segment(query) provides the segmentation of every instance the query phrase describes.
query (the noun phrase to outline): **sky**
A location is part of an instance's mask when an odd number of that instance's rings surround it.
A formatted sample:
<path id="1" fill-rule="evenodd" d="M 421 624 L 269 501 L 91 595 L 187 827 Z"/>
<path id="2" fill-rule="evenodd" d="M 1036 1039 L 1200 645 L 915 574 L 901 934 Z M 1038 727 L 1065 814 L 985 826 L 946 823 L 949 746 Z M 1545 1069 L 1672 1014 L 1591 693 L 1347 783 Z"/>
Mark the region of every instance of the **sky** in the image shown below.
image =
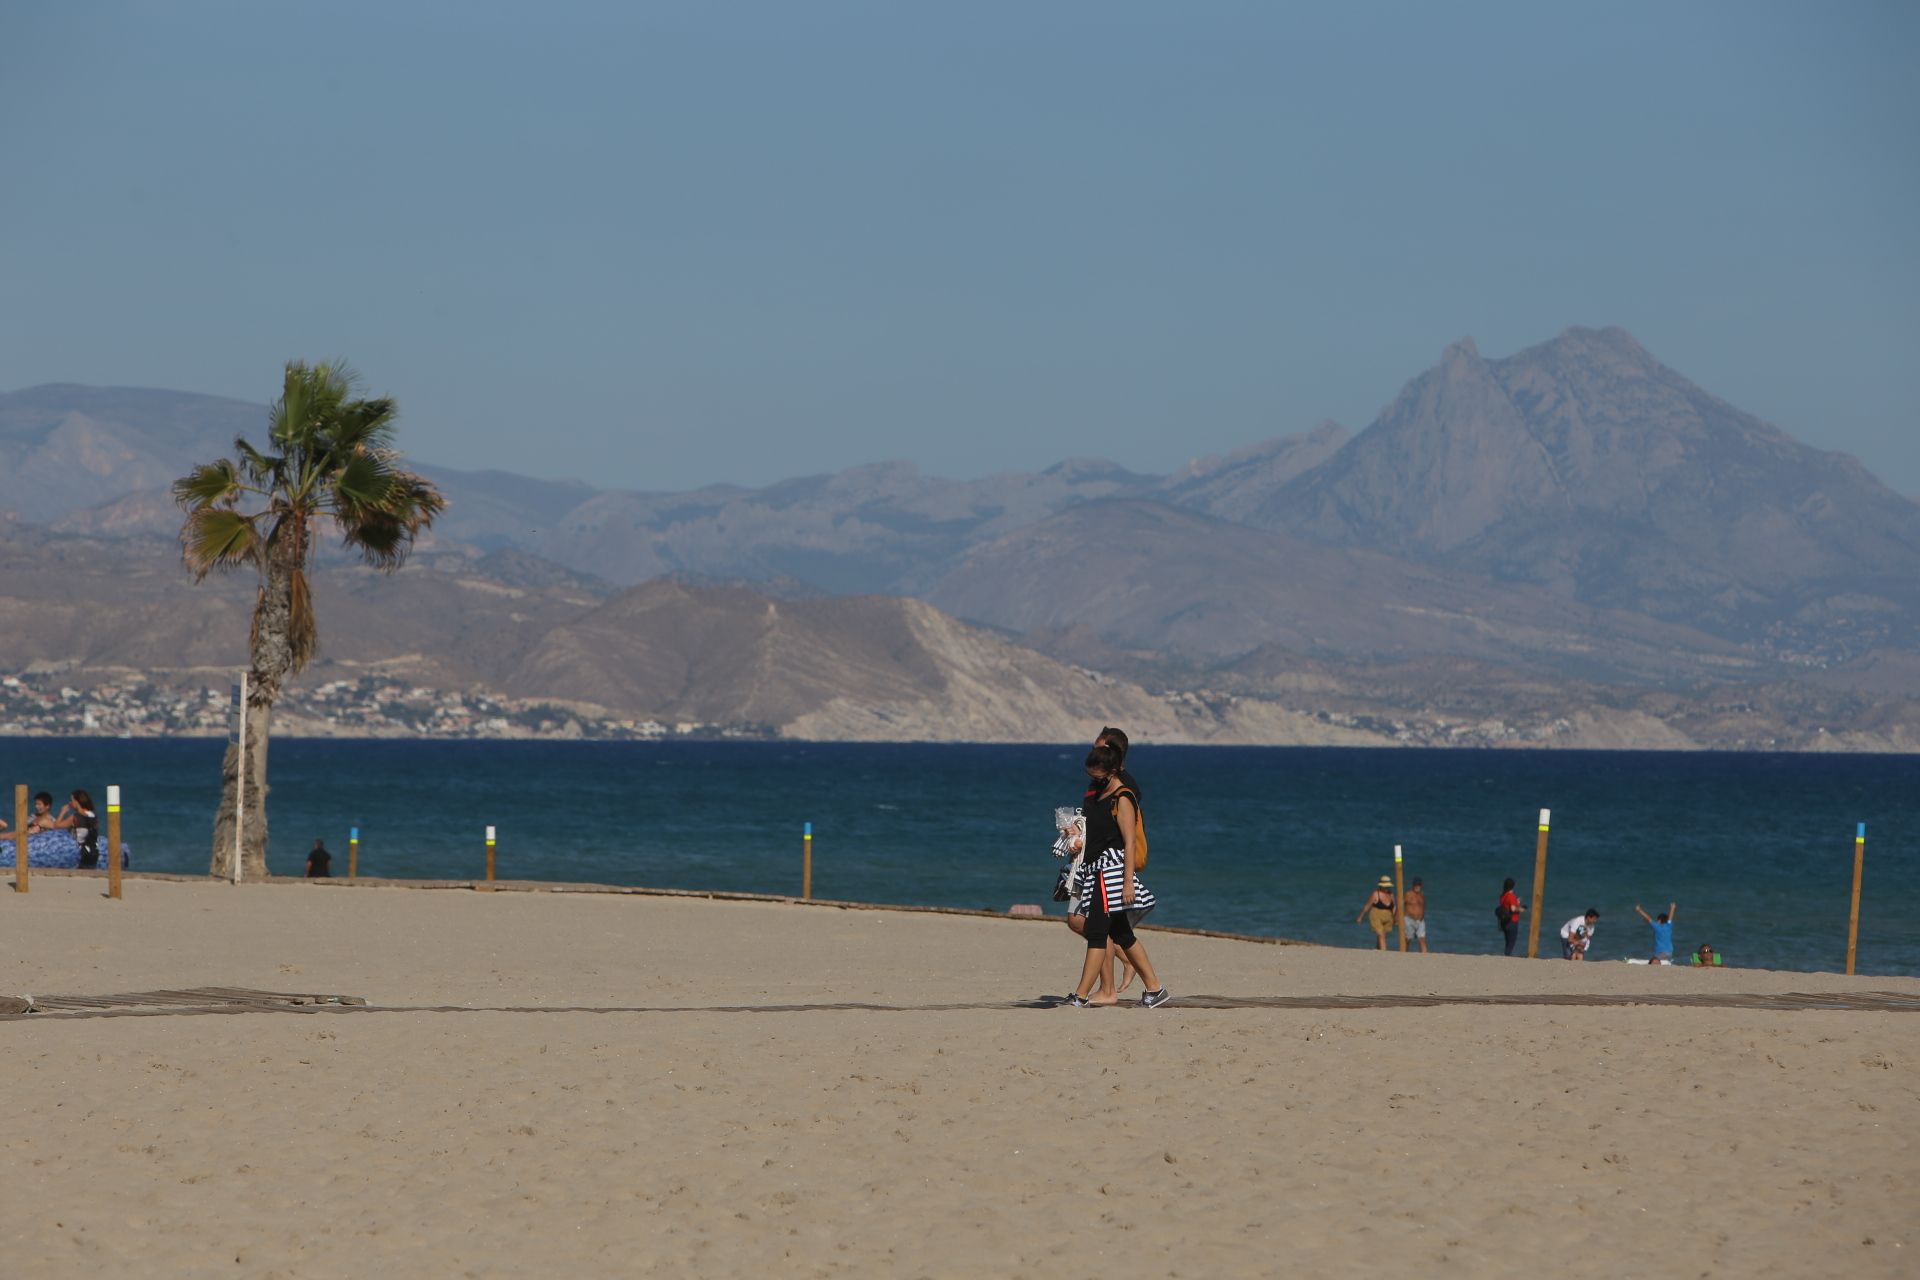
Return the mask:
<path id="1" fill-rule="evenodd" d="M 1335 419 L 1357 430 L 1458 337 L 1503 356 L 1576 324 L 1624 326 L 1668 366 L 1813 445 L 1852 452 L 1895 488 L 1920 494 L 1920 5 L 1908 3 L 1458 4 L 870 3 L 120 3 L 0 0 L 0 391 L 57 381 L 162 387 L 268 401 L 285 359 L 345 357 L 403 409 L 402 445 L 423 460 L 646 490 L 755 483 L 895 458 L 960 478 L 1096 455 L 1151 473 Z"/>

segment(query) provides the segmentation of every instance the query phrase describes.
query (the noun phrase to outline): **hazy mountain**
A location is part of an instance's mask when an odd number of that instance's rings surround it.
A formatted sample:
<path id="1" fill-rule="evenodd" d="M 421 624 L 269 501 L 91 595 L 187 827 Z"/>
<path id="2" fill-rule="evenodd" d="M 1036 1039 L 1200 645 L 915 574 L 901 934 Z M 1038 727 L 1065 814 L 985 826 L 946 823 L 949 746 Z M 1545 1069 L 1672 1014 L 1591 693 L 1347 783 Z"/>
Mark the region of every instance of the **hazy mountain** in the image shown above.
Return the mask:
<path id="1" fill-rule="evenodd" d="M 1145 501 L 1127 500 L 1082 505 L 979 548 L 928 592 L 930 600 L 958 616 L 1004 628 L 1054 652 L 1084 651 L 1089 641 L 1140 658 L 1169 659 L 1213 667 L 1230 666 L 1256 651 L 1280 649 L 1299 657 L 1363 663 L 1427 656 L 1463 657 L 1593 678 L 1660 681 L 1714 671 L 1727 676 L 1759 667 L 1722 640 L 1639 616 L 1595 610 L 1525 584 L 1503 584 L 1374 552 L 1329 547 Z"/>
<path id="2" fill-rule="evenodd" d="M 1333 545 L 1369 547 L 1540 585 L 1585 602 L 1679 620 L 1746 641 L 1778 636 L 1785 646 L 1819 647 L 1828 657 L 1881 644 L 1914 645 L 1920 632 L 1920 507 L 1883 486 L 1850 456 L 1816 450 L 1710 395 L 1658 361 L 1621 329 L 1576 329 L 1503 360 L 1484 360 L 1469 339 L 1448 348 L 1439 366 L 1414 379 L 1376 422 L 1318 468 L 1293 480 L 1246 519 Z"/>
<path id="3" fill-rule="evenodd" d="M 1142 734 L 1164 740 L 1186 736 L 1172 707 L 1134 686 L 1098 678 L 967 626 L 918 601 L 874 596 L 779 602 L 742 586 L 699 585 L 662 578 L 624 593 L 593 611 L 552 628 L 507 675 L 500 685 L 509 695 L 589 702 L 666 721 L 760 724 L 804 738 L 981 741 L 1004 740 L 1079 741 L 1100 723 L 1140 724 Z"/>
<path id="4" fill-rule="evenodd" d="M 1352 435 L 1336 422 L 1326 421 L 1309 433 L 1270 440 L 1220 458 L 1201 459 L 1153 488 L 1153 496 L 1171 504 L 1190 507 L 1228 521 L 1261 525 L 1271 522 L 1271 506 L 1288 482 L 1321 466 L 1345 445 Z"/>
<path id="5" fill-rule="evenodd" d="M 265 410 L 242 402 L 192 394 L 140 389 L 51 384 L 0 396 L 0 452 L 6 459 L 6 484 L 0 487 L 0 511 L 30 522 L 48 523 L 80 510 L 104 506 L 134 491 L 162 492 L 192 465 L 229 449 L 236 433 L 259 427 Z"/>

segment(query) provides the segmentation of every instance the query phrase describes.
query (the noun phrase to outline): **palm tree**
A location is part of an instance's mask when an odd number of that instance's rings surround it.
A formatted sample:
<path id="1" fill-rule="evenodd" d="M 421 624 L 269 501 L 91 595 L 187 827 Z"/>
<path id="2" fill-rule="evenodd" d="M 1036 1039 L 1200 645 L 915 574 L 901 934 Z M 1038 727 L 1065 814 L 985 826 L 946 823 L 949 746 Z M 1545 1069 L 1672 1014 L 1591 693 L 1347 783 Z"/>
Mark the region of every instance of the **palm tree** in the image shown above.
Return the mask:
<path id="1" fill-rule="evenodd" d="M 214 830 L 211 870 L 215 876 L 232 877 L 237 783 L 245 769 L 242 871 L 247 879 L 266 876 L 267 747 L 273 706 L 287 677 L 303 670 L 315 653 L 318 636 L 308 574 L 316 534 L 331 526 L 367 563 L 390 572 L 402 565 L 418 534 L 446 507 L 432 483 L 401 468 L 392 443 L 397 405 L 391 398 L 357 398 L 358 380 L 344 364 L 287 363 L 281 397 L 272 407 L 266 450 L 237 438 L 234 456 L 197 467 L 173 485 L 173 497 L 186 512 L 181 534 L 184 561 L 199 582 L 211 571 L 252 566 L 261 581 L 251 626 L 249 691 L 244 709 L 246 761 L 230 743 L 223 765 L 223 795 Z"/>

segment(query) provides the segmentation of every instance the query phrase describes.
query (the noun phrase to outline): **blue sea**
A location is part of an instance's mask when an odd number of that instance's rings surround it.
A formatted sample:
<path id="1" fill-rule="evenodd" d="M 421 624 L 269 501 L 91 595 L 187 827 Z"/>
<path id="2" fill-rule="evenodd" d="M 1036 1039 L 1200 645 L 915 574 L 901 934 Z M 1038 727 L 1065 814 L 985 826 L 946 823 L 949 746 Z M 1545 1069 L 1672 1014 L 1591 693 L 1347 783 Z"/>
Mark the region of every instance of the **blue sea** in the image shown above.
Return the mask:
<path id="1" fill-rule="evenodd" d="M 1502 942 L 1491 911 L 1505 875 L 1528 897 L 1539 808 L 1553 810 L 1541 952 L 1557 954 L 1557 925 L 1592 905 L 1603 913 L 1590 959 L 1647 955 L 1650 933 L 1632 909 L 1679 902 L 1674 942 L 1684 952 L 1710 941 L 1734 965 L 1833 971 L 1843 969 L 1856 823 L 1867 823 L 1859 971 L 1920 975 L 1920 915 L 1901 905 L 1920 867 L 1920 758 L 1904 756 L 1189 747 L 1137 746 L 1128 763 L 1141 782 L 1152 855 L 1146 875 L 1162 904 L 1151 921 L 1360 947 L 1372 936 L 1352 921 L 1398 845 L 1428 890 L 1431 945 L 1442 952 L 1497 953 Z M 349 829 L 361 830 L 363 875 L 470 879 L 484 872 L 484 827 L 496 826 L 501 877 L 785 894 L 799 893 L 803 823 L 813 824 L 815 897 L 1004 910 L 1015 902 L 1052 904 L 1051 810 L 1080 799 L 1084 746 L 892 745 L 743 742 L 590 743 L 275 739 L 271 749 L 271 868 L 298 876 L 312 840 L 324 837 L 344 875 Z M 139 870 L 205 872 L 223 743 L 214 740 L 0 739 L 0 776 L 54 792 L 122 786 L 125 840 Z"/>

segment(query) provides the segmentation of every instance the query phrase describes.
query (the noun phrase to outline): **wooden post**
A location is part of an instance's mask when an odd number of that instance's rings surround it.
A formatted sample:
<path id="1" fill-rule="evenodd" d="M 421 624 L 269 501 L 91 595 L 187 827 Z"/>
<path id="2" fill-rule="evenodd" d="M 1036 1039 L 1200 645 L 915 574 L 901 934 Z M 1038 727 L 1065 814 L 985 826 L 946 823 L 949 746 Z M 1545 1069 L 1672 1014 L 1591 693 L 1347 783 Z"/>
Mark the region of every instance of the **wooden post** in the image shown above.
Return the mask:
<path id="1" fill-rule="evenodd" d="M 1404 889 L 1402 847 L 1395 844 L 1394 851 L 1395 901 L 1394 922 L 1399 939 L 1399 949 L 1403 954 L 1408 950 L 1408 944 L 1404 924 L 1403 905 Z"/>
<path id="2" fill-rule="evenodd" d="M 1865 836 L 1865 823 L 1858 823 L 1854 847 L 1853 874 L 1845 973 L 1850 976 L 1855 975 Z"/>
<path id="3" fill-rule="evenodd" d="M 1544 897 L 1544 889 L 1549 841 L 1550 809 L 1540 809 L 1539 814 L 1536 859 L 1532 890 L 1527 958 L 1537 958 Z"/>
<path id="4" fill-rule="evenodd" d="M 357 827 L 352 827 L 350 831 L 348 868 L 347 878 L 351 881 L 357 878 L 357 868 L 360 842 Z"/>
<path id="5" fill-rule="evenodd" d="M 16 811 L 15 828 L 16 850 L 16 891 L 22 893 L 29 892 L 29 842 L 27 830 L 28 814 L 28 788 L 26 784 L 16 784 Z"/>
<path id="6" fill-rule="evenodd" d="M 489 825 L 486 829 L 486 882 L 491 886 L 495 880 L 496 874 L 496 828 Z"/>
<path id="7" fill-rule="evenodd" d="M 803 824 L 803 875 L 802 896 L 803 900 L 811 900 L 813 837 L 810 821 Z"/>
<path id="8" fill-rule="evenodd" d="M 108 898 L 119 901 L 122 896 L 121 838 L 121 816 L 120 787 L 110 784 L 107 788 L 107 813 L 106 832 L 108 843 L 107 861 L 108 881 Z"/>

